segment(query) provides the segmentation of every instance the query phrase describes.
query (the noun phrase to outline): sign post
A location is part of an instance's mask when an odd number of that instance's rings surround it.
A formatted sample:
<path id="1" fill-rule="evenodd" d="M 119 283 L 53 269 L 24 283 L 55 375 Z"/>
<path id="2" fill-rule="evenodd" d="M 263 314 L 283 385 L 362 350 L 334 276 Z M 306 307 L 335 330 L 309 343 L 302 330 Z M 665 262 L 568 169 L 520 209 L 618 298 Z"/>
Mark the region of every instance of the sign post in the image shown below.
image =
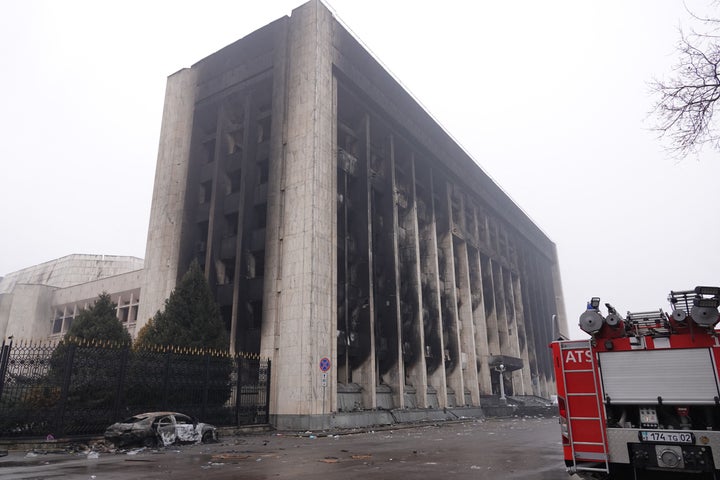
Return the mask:
<path id="1" fill-rule="evenodd" d="M 324 357 L 320 360 L 319 365 L 320 370 L 322 373 L 321 380 L 321 384 L 323 391 L 322 410 L 322 414 L 325 415 L 325 403 L 327 382 L 328 372 L 331 367 L 331 363 L 329 357 Z"/>

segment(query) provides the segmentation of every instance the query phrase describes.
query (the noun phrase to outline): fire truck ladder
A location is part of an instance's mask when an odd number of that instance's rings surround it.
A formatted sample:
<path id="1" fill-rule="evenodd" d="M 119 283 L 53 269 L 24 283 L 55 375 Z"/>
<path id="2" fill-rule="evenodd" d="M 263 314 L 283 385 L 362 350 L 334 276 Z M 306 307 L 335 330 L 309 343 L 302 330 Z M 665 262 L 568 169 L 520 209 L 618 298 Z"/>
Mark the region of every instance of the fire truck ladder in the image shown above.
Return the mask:
<path id="1" fill-rule="evenodd" d="M 568 419 L 568 435 L 573 458 L 573 473 L 580 471 L 609 473 L 609 459 L 605 427 L 602 414 L 603 406 L 600 399 L 600 385 L 596 365 L 594 353 L 591 357 L 591 369 L 569 370 L 563 367 L 563 379 L 566 392 L 566 408 Z M 594 397 L 597 416 L 573 416 L 571 406 L 578 397 Z M 580 438 L 576 441 L 573 435 L 573 426 L 581 422 L 586 424 L 596 422 L 601 433 L 601 440 Z M 590 383 L 590 375 L 594 388 L 594 392 L 580 391 L 574 386 L 581 385 L 586 385 Z M 577 343 L 561 343 L 561 350 L 577 349 Z"/>

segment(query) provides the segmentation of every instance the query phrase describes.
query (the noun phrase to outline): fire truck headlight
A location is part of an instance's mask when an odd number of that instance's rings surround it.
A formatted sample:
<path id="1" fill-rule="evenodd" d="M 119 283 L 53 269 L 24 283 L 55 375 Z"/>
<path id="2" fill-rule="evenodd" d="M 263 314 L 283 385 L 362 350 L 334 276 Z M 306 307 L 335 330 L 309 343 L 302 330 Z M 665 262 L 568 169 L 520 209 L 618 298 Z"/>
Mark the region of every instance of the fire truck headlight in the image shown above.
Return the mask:
<path id="1" fill-rule="evenodd" d="M 579 317 L 579 326 L 582 330 L 591 335 L 599 331 L 604 323 L 604 319 L 600 313 L 596 310 L 587 310 Z"/>
<path id="2" fill-rule="evenodd" d="M 705 327 L 712 327 L 717 323 L 720 316 L 718 312 L 717 308 L 713 308 L 708 306 L 699 306 L 697 305 L 692 307 L 691 312 L 691 316 L 694 321 L 699 325 Z"/>

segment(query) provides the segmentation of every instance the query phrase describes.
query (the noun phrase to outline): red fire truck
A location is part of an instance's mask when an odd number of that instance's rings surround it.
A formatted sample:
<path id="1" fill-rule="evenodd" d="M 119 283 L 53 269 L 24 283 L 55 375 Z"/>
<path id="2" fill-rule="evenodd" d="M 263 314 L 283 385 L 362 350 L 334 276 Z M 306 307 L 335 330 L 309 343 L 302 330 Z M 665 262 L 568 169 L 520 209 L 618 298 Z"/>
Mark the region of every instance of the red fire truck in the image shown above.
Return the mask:
<path id="1" fill-rule="evenodd" d="M 693 290 L 671 292 L 668 299 L 673 310 L 669 314 L 662 310 L 627 313 L 624 317 L 609 304 L 605 304 L 608 313 L 602 315 L 599 298 L 592 298 L 579 321 L 580 328 L 592 337 L 587 340 L 564 340 L 551 343 L 557 385 L 559 413 L 565 462 L 569 473 L 588 479 L 693 478 L 720 479 L 720 394 L 718 369 L 720 365 L 720 331 L 714 329 L 719 319 L 720 287 L 697 287 Z"/>

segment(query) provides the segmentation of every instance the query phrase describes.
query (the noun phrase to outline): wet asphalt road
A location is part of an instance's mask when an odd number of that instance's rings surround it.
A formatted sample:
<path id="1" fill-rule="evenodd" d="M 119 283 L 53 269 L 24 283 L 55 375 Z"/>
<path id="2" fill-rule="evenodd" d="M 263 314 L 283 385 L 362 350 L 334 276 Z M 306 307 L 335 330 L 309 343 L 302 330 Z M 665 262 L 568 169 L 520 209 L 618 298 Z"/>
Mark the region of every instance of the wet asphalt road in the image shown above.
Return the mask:
<path id="1" fill-rule="evenodd" d="M 100 453 L 98 458 L 89 458 L 87 453 L 52 453 L 27 456 L 27 452 L 11 452 L 8 456 L 0 457 L 0 479 L 68 479 L 99 480 L 134 479 L 227 479 L 250 480 L 283 479 L 386 479 L 399 480 L 447 478 L 459 479 L 508 480 L 514 479 L 573 480 L 564 470 L 557 418 L 509 418 L 428 425 L 313 438 L 307 433 L 272 433 L 222 438 L 219 443 L 207 445 L 192 445 L 127 453 Z"/>

